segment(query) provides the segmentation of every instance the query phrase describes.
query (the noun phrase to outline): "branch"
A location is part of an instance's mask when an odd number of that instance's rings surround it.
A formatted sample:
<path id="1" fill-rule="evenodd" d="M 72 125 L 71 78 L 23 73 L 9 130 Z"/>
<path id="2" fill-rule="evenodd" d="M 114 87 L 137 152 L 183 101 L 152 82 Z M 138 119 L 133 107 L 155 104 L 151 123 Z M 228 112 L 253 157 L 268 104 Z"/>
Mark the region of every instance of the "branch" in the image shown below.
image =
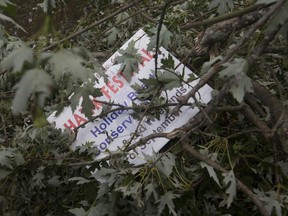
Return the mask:
<path id="1" fill-rule="evenodd" d="M 93 100 L 96 102 L 102 103 L 109 106 L 115 106 L 118 108 L 115 108 L 99 114 L 100 115 L 95 116 L 87 122 L 83 123 L 74 129 L 74 132 L 76 132 L 90 122 L 92 122 L 99 118 L 105 117 L 108 114 L 115 111 L 129 110 L 133 110 L 136 112 L 142 112 L 142 111 L 147 109 L 147 111 L 163 108 L 167 107 L 174 106 L 178 105 L 178 103 L 172 103 L 162 104 L 154 106 L 141 105 L 135 106 L 125 107 L 124 105 L 120 104 L 103 101 L 97 100 Z M 195 103 L 186 103 L 188 104 L 183 104 L 183 106 L 187 106 L 191 107 L 195 106 Z"/>
<path id="2" fill-rule="evenodd" d="M 123 6 L 114 12 L 106 16 L 100 20 L 95 22 L 88 26 L 80 30 L 75 33 L 64 38 L 50 45 L 42 50 L 42 52 L 48 51 L 49 50 L 57 46 L 65 41 L 76 37 L 93 28 L 99 25 L 116 16 L 126 10 L 141 2 L 142 0 L 135 0 Z"/>
<path id="3" fill-rule="evenodd" d="M 259 119 L 259 118 L 253 111 L 250 107 L 246 105 L 242 111 L 243 115 L 247 118 L 255 125 L 259 128 L 264 136 L 267 140 L 270 140 L 271 136 L 271 130 L 265 122 Z"/>
<path id="4" fill-rule="evenodd" d="M 158 4 L 154 6 L 151 6 L 147 9 L 163 9 L 164 8 L 166 3 L 162 4 L 158 5 L 160 4 Z M 177 1 L 171 2 L 171 5 L 175 5 L 183 3 L 187 1 L 188 0 L 179 0 Z"/>
<path id="5" fill-rule="evenodd" d="M 261 18 L 267 11 L 267 7 L 266 9 L 255 11 L 248 14 L 243 15 L 242 17 L 238 17 L 220 22 L 211 26 L 204 31 L 198 46 L 196 46 L 196 50 L 203 47 L 206 47 L 211 44 L 227 40 L 232 33 L 243 28 L 251 25 Z"/>
<path id="6" fill-rule="evenodd" d="M 0 192 L 0 196 L 6 197 L 10 197 L 16 199 L 22 200 L 26 202 L 31 203 L 31 200 L 27 198 L 22 195 L 15 195 L 7 194 Z"/>
<path id="7" fill-rule="evenodd" d="M 155 61 L 155 77 L 157 81 L 161 84 L 158 78 L 158 65 L 157 67 L 158 61 L 158 54 L 160 38 L 160 34 L 161 30 L 165 15 L 167 8 L 168 10 L 169 5 L 172 1 L 173 0 L 168 0 L 165 4 L 163 8 L 162 7 L 162 11 L 158 25 L 156 39 L 156 44 Z"/>
<path id="8" fill-rule="evenodd" d="M 122 151 L 116 152 L 112 154 L 112 152 L 109 156 L 103 157 L 105 158 L 100 159 L 100 161 L 107 161 L 113 158 L 121 157 L 123 154 L 124 153 L 133 150 L 138 147 L 143 145 L 149 141 L 149 140 L 157 138 L 165 138 L 170 139 L 174 138 L 179 135 L 179 129 L 176 129 L 171 132 L 167 133 L 159 133 L 151 134 L 143 138 L 140 138 L 139 141 L 138 141 L 131 145 L 126 148 L 124 152 L 124 150 Z M 99 163 L 99 160 L 94 160 L 92 161 L 87 161 L 74 163 L 70 163 L 69 166 L 83 166 L 90 165 L 98 161 Z"/>
<path id="9" fill-rule="evenodd" d="M 217 63 L 205 74 L 200 78 L 199 82 L 195 85 L 193 89 L 183 96 L 178 98 L 179 104 L 180 105 L 176 106 L 173 112 L 178 113 L 182 105 L 182 103 L 187 103 L 190 98 L 195 96 L 196 92 L 202 87 L 216 74 L 221 71 L 221 65 L 229 61 L 238 51 L 244 43 L 250 39 L 250 38 L 256 30 L 266 23 L 269 19 L 285 2 L 285 0 L 280 0 L 263 16 L 254 24 L 238 43 L 234 46 L 228 50 L 226 55 L 221 61 Z"/>
<path id="10" fill-rule="evenodd" d="M 226 14 L 216 17 L 202 21 L 192 22 L 194 23 L 188 23 L 184 25 L 180 26 L 180 29 L 185 30 L 192 28 L 198 27 L 200 26 L 204 27 L 206 26 L 215 24 L 221 22 L 225 20 L 228 20 L 236 17 L 240 17 L 251 12 L 252 12 L 266 7 L 270 5 L 262 4 L 257 4 L 250 6 L 241 10 L 236 11 Z"/>
<path id="11" fill-rule="evenodd" d="M 107 56 L 108 52 L 94 52 L 93 51 L 92 56 L 97 59 L 100 58 L 105 58 Z"/>
<path id="12" fill-rule="evenodd" d="M 264 53 L 269 53 L 280 54 L 287 55 L 288 53 L 288 47 L 286 46 L 281 46 L 277 47 L 266 47 L 264 51 Z"/>
<path id="13" fill-rule="evenodd" d="M 215 108 L 225 97 L 228 91 L 229 87 L 230 87 L 228 82 L 221 90 L 220 90 L 218 95 L 210 102 L 208 106 L 195 116 L 190 119 L 187 123 L 180 127 L 175 129 L 172 131 L 168 133 L 159 133 L 151 134 L 145 137 L 141 138 L 136 142 L 126 148 L 126 152 L 128 152 L 148 142 L 149 140 L 162 137 L 163 138 L 172 139 L 177 137 L 181 137 L 180 138 L 176 143 L 176 144 L 182 142 L 186 137 L 187 136 L 196 130 L 205 123 L 206 115 L 210 114 Z M 83 166 L 90 165 L 96 162 L 96 160 L 92 160 L 94 161 L 88 161 L 77 163 L 71 163 L 67 165 L 69 166 Z M 112 159 L 110 158 L 120 157 L 122 156 L 124 152 L 120 151 L 112 154 L 100 160 L 105 161 Z"/>
<path id="14" fill-rule="evenodd" d="M 259 103 L 259 99 L 254 95 L 250 93 L 246 93 L 244 99 L 244 100 L 254 111 L 255 112 L 261 117 L 259 118 L 263 118 L 267 117 L 268 114 L 262 109 L 258 103 Z"/>
<path id="15" fill-rule="evenodd" d="M 252 54 L 249 56 L 248 61 L 249 65 L 253 65 L 256 60 L 260 57 L 265 50 L 266 48 L 269 44 L 275 37 L 282 27 L 284 22 L 285 24 L 288 20 L 288 17 L 282 24 L 278 23 L 279 24 L 270 31 L 271 32 L 266 33 L 264 38 L 262 39 L 261 43 L 256 46 Z"/>
<path id="16" fill-rule="evenodd" d="M 273 122 L 276 126 L 277 124 L 277 133 L 278 133 L 283 150 L 287 153 L 288 153 L 288 113 L 287 111 L 280 100 L 267 89 L 263 86 L 258 83 L 258 82 L 254 81 L 253 84 L 254 89 L 254 93 L 257 97 L 265 106 L 269 107 L 271 114 Z"/>
<path id="17" fill-rule="evenodd" d="M 231 112 L 240 111 L 244 108 L 244 104 L 240 104 L 239 106 L 229 106 L 229 105 L 227 106 L 215 107 L 215 111 L 218 112 L 224 112 L 222 111 Z"/>
<path id="18" fill-rule="evenodd" d="M 149 109 L 151 109 L 152 105 L 152 103 L 156 98 L 160 91 L 160 88 L 158 88 L 155 92 L 152 99 L 151 100 L 147 107 L 144 111 L 143 115 L 142 115 L 140 120 L 139 121 L 133 134 L 127 143 L 128 144 L 124 147 L 124 151 L 126 151 L 135 137 L 138 132 L 139 127 L 140 127 L 142 122 L 146 115 Z"/>
<path id="19" fill-rule="evenodd" d="M 156 20 L 155 20 L 147 14 L 144 12 L 142 12 L 142 9 L 140 13 L 142 15 L 144 19 L 145 19 L 149 22 L 156 23 L 157 25 L 158 21 Z M 136 7 L 135 8 L 136 10 L 140 10 Z"/>
<path id="20" fill-rule="evenodd" d="M 205 163 L 217 170 L 224 173 L 225 173 L 229 172 L 219 164 L 207 157 L 203 155 L 198 151 L 191 146 L 186 142 L 183 142 L 182 145 L 184 149 L 185 150 L 192 155 L 192 156 L 200 161 Z M 259 199 L 256 194 L 255 194 L 242 182 L 237 178 L 236 177 L 237 183 L 237 185 L 246 196 L 249 197 L 256 206 L 263 216 L 270 216 L 269 212 L 268 211 L 263 204 Z"/>

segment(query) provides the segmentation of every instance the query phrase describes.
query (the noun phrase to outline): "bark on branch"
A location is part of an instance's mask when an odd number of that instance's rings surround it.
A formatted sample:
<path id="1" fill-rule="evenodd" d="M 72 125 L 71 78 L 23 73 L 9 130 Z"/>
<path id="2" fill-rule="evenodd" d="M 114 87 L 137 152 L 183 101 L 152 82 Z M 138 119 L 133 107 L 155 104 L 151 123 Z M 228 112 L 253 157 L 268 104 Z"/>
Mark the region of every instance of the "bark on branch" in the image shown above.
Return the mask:
<path id="1" fill-rule="evenodd" d="M 207 157 L 203 155 L 198 151 L 186 142 L 183 142 L 182 145 L 184 149 L 185 150 L 192 156 L 198 160 L 203 162 L 207 164 L 217 170 L 224 173 L 225 173 L 229 172 L 219 164 Z M 236 178 L 238 187 L 247 197 L 251 199 L 252 202 L 256 205 L 262 216 L 270 216 L 270 214 L 263 204 L 259 199 L 256 194 L 255 194 L 250 190 L 248 186 L 246 186 L 243 182 Z"/>

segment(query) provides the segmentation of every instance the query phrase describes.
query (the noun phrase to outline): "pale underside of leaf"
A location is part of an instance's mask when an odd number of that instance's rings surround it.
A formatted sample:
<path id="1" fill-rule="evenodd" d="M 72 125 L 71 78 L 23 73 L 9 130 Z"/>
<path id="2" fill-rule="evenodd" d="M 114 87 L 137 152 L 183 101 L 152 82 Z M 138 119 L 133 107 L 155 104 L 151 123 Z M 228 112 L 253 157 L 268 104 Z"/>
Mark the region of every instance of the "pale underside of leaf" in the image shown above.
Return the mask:
<path id="1" fill-rule="evenodd" d="M 31 63 L 33 62 L 33 50 L 30 48 L 22 44 L 22 46 L 16 49 L 5 58 L 1 63 L 1 68 L 9 70 L 13 69 L 12 70 L 13 74 L 14 73 L 22 71 L 23 67 L 26 62 Z"/>
<path id="2" fill-rule="evenodd" d="M 19 114 L 21 111 L 25 111 L 27 106 L 28 101 L 31 96 L 35 96 L 36 99 L 39 105 L 42 106 L 46 98 L 50 95 L 51 91 L 51 87 L 53 86 L 53 82 L 50 76 L 45 72 L 41 69 L 34 69 L 26 71 L 21 80 L 15 85 L 14 89 L 17 89 L 16 94 L 14 98 L 12 103 L 13 111 L 14 114 Z"/>

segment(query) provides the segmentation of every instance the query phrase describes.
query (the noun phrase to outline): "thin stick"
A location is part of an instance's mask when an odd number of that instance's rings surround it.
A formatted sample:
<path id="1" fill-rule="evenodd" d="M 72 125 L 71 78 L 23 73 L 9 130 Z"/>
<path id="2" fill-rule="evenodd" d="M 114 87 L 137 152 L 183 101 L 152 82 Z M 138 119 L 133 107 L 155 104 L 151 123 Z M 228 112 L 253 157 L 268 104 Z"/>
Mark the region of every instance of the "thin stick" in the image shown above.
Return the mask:
<path id="1" fill-rule="evenodd" d="M 49 50 L 57 46 L 65 41 L 76 37 L 99 25 L 114 17 L 119 14 L 128 9 L 139 3 L 144 0 L 135 0 L 130 3 L 125 5 L 121 7 L 113 13 L 110 14 L 86 27 L 78 31 L 73 34 L 66 37 L 50 45 L 42 50 L 41 52 L 44 52 Z"/>

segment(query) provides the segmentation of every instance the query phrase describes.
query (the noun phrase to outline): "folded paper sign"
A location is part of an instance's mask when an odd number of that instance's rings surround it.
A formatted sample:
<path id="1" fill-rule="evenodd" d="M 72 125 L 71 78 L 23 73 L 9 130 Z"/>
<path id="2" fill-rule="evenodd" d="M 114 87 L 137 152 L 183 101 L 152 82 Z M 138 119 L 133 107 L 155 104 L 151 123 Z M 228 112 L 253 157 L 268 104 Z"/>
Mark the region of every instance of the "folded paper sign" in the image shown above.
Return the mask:
<path id="1" fill-rule="evenodd" d="M 145 116 L 141 122 L 130 114 L 134 111 L 123 109 L 118 109 L 117 111 L 111 112 L 104 117 L 95 119 L 93 122 L 88 122 L 83 128 L 79 127 L 76 139 L 71 148 L 93 141 L 95 147 L 99 150 L 95 160 L 101 159 L 107 156 L 112 152 L 120 152 L 134 136 L 131 145 L 147 135 L 166 132 L 170 132 L 186 123 L 192 117 L 196 115 L 200 110 L 196 107 L 183 106 L 180 110 L 179 115 L 168 113 L 163 109 L 158 110 L 160 114 L 159 118 L 146 118 Z M 121 54 L 118 52 L 114 53 L 103 65 L 106 70 L 109 82 L 105 83 L 102 77 L 94 87 L 100 88 L 103 95 L 96 99 L 100 101 L 112 102 L 116 104 L 120 104 L 126 107 L 132 106 L 133 102 L 137 104 L 137 94 L 131 86 L 136 83 L 141 85 L 140 79 L 152 77 L 155 66 L 155 62 L 154 53 L 146 51 L 149 43 L 149 38 L 141 28 L 120 48 L 125 50 L 131 41 L 135 42 L 134 46 L 142 57 L 142 61 L 139 65 L 139 71 L 134 73 L 129 81 L 120 71 L 120 64 L 115 64 L 115 58 Z M 48 122 L 54 122 L 57 128 L 65 129 L 66 128 L 73 130 L 88 120 L 78 107 L 73 113 L 71 107 L 66 107 L 61 114 L 56 117 L 54 113 L 48 117 Z M 150 140 L 145 144 L 138 147 L 128 153 L 127 159 L 134 164 L 141 164 L 146 162 L 143 154 L 151 156 L 154 152 L 158 152 L 169 140 L 165 138 L 155 138 Z M 177 98 L 186 94 L 196 85 L 199 80 L 198 78 L 192 82 L 162 93 L 169 103 L 177 103 Z M 158 65 L 161 66 L 161 59 L 171 56 L 178 67 L 175 71 L 184 72 L 184 80 L 193 72 L 182 64 L 165 49 L 161 46 L 158 58 Z M 202 103 L 208 103 L 211 99 L 211 94 L 212 88 L 206 84 L 199 91 L 196 98 Z M 95 110 L 93 116 L 99 115 L 103 108 L 103 103 L 94 101 Z M 189 102 L 194 102 L 191 98 Z"/>

